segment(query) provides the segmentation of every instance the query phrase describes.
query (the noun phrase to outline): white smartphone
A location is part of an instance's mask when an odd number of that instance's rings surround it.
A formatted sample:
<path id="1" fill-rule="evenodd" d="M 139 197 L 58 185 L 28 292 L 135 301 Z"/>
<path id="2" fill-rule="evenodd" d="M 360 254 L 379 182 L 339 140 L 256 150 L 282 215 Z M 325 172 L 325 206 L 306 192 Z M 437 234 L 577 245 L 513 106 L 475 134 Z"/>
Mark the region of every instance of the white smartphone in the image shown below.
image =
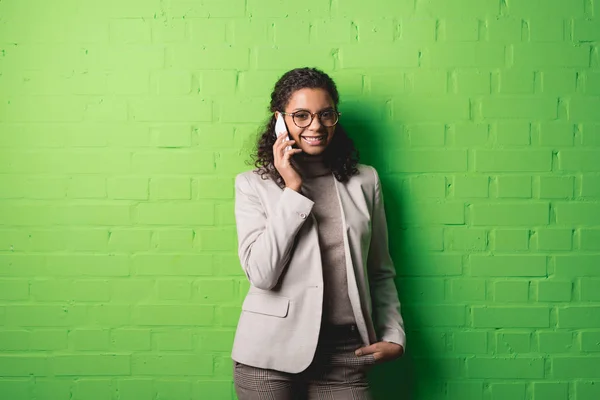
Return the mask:
<path id="1" fill-rule="evenodd" d="M 275 136 L 277 139 L 280 135 L 285 134 L 286 136 L 285 140 L 289 142 L 289 138 L 287 128 L 284 120 L 282 114 L 278 114 L 278 115 L 275 126 Z M 292 147 L 287 145 L 286 150 L 290 150 Z"/>

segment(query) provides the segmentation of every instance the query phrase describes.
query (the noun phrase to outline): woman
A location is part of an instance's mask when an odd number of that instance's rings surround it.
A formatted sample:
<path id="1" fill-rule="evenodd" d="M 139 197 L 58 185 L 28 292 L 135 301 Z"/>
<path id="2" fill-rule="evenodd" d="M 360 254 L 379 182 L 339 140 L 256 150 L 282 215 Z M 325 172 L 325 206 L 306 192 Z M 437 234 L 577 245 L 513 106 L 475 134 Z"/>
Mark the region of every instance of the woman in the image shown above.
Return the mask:
<path id="1" fill-rule="evenodd" d="M 379 178 L 374 168 L 360 164 L 353 143 L 338 123 L 338 93 L 332 78 L 317 69 L 303 68 L 289 71 L 277 82 L 271 97 L 270 109 L 273 114 L 259 139 L 254 170 L 236 176 L 235 211 L 241 264 L 251 285 L 243 304 L 232 353 L 236 391 L 240 400 L 259 399 L 370 399 L 366 373 L 372 364 L 399 358 L 404 353 L 405 335 L 394 279 L 395 271 L 389 254 L 386 222 Z M 274 136 L 275 122 L 280 113 L 284 118 L 289 135 Z"/>

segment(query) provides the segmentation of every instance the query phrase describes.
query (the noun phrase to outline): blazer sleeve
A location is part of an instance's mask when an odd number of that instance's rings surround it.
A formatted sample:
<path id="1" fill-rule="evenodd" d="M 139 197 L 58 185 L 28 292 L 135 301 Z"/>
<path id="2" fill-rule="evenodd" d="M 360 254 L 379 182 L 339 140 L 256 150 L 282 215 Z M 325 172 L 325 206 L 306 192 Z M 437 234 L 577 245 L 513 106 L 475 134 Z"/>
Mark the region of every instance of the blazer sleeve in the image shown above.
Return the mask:
<path id="1" fill-rule="evenodd" d="M 277 283 L 284 268 L 289 260 L 296 236 L 312 210 L 314 202 L 294 190 L 287 188 L 283 190 L 277 202 L 267 212 L 264 207 L 251 183 L 245 174 L 236 175 L 235 187 L 235 212 L 238 242 L 238 253 L 242 267 L 250 283 L 257 288 L 268 290 L 273 288 Z"/>
<path id="2" fill-rule="evenodd" d="M 406 348 L 406 338 L 403 319 L 400 310 L 400 304 L 394 279 L 396 275 L 395 268 L 389 252 L 387 224 L 380 181 L 377 171 L 373 168 L 375 179 L 375 189 L 372 216 L 372 234 L 367 263 L 374 315 L 374 324 L 380 340 L 399 344 Z"/>

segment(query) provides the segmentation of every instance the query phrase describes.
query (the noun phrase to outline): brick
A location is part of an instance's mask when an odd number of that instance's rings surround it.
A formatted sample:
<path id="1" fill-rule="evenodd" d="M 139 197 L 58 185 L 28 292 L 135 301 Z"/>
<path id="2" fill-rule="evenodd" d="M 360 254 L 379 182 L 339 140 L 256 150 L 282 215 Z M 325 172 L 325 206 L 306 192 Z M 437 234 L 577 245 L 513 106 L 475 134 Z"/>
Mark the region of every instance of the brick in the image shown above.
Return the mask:
<path id="1" fill-rule="evenodd" d="M 549 203 L 499 203 L 497 204 L 475 204 L 471 205 L 472 219 L 473 226 L 491 225 L 502 226 L 520 226 L 547 225 L 549 222 Z"/>
<path id="2" fill-rule="evenodd" d="M 578 19 L 574 21 L 574 40 L 582 42 L 596 41 L 600 41 L 600 29 L 598 26 L 597 21 L 589 20 Z"/>
<path id="3" fill-rule="evenodd" d="M 81 321 L 83 318 L 80 308 L 60 306 L 61 305 L 15 305 L 7 306 L 6 311 L 6 320 L 8 325 L 39 327 L 59 327 L 70 326 L 76 321 Z"/>
<path id="4" fill-rule="evenodd" d="M 31 331 L 29 336 L 30 350 L 33 351 L 51 351 L 67 349 L 68 343 L 68 333 L 66 330 L 44 329 L 36 329 Z"/>
<path id="5" fill-rule="evenodd" d="M 237 74 L 236 71 L 216 71 L 208 70 L 202 72 L 200 75 L 200 94 L 204 96 L 215 97 L 222 97 L 235 94 L 238 88 Z M 256 96 L 256 92 L 251 95 Z M 213 124 L 213 129 L 216 128 Z"/>
<path id="6" fill-rule="evenodd" d="M 600 90 L 600 72 L 598 72 L 588 71 L 586 75 L 585 88 L 585 92 L 593 95 L 594 93 L 598 93 Z"/>
<path id="7" fill-rule="evenodd" d="M 539 17 L 535 16 L 528 20 L 531 42 L 561 42 L 563 39 L 565 30 L 563 17 L 557 18 Z"/>
<path id="8" fill-rule="evenodd" d="M 580 229 L 580 242 L 581 250 L 600 250 L 600 229 Z"/>
<path id="9" fill-rule="evenodd" d="M 231 392 L 231 384 L 229 380 L 216 380 L 212 379 L 205 381 L 195 381 L 193 384 L 193 399 L 200 399 L 204 396 L 209 396 L 209 398 L 220 399 L 224 399 L 229 397 Z"/>
<path id="10" fill-rule="evenodd" d="M 5 378 L 0 381 L 0 393 L 1 393 L 11 399 L 20 400 L 27 400 L 31 399 L 33 395 L 31 386 L 29 380 L 17 379 L 11 379 Z"/>
<path id="11" fill-rule="evenodd" d="M 536 231 L 537 239 L 537 246 L 538 250 L 551 251 L 571 250 L 572 246 L 572 240 L 573 232 L 569 229 L 541 229 Z"/>
<path id="12" fill-rule="evenodd" d="M 447 85 L 447 74 L 445 71 L 435 70 L 426 70 L 422 71 L 418 71 L 405 74 L 410 93 L 423 94 L 439 93 L 441 89 L 443 92 Z"/>
<path id="13" fill-rule="evenodd" d="M 466 151 L 460 150 L 411 150 L 409 151 L 396 151 L 392 152 L 392 159 L 397 160 L 394 164 L 390 166 L 390 172 L 416 172 L 420 173 L 431 172 L 455 172 L 466 171 L 467 167 L 467 156 Z"/>
<path id="14" fill-rule="evenodd" d="M 109 331 L 105 329 L 77 329 L 69 332 L 69 341 L 72 348 L 77 351 L 85 351 L 89 350 L 104 351 L 108 350 L 109 346 Z"/>
<path id="15" fill-rule="evenodd" d="M 529 353 L 531 350 L 531 344 L 532 340 L 531 333 L 502 332 L 496 334 L 496 351 L 500 354 L 512 354 Z"/>
<path id="16" fill-rule="evenodd" d="M 548 198 L 552 199 L 567 198 L 572 198 L 574 190 L 574 177 L 539 177 L 539 184 L 540 198 Z"/>
<path id="17" fill-rule="evenodd" d="M 496 142 L 500 145 L 509 145 L 522 146 L 529 145 L 531 141 L 530 133 L 531 127 L 529 123 L 519 122 L 500 122 L 496 124 Z"/>
<path id="18" fill-rule="evenodd" d="M 436 278 L 406 278 L 397 284 L 399 291 L 406 294 L 406 296 L 412 299 L 416 302 L 422 303 L 440 302 L 444 301 L 445 294 L 444 281 Z"/>
<path id="19" fill-rule="evenodd" d="M 497 302 L 527 302 L 529 297 L 529 281 L 499 281 L 494 283 L 494 300 Z"/>
<path id="20" fill-rule="evenodd" d="M 146 351 L 151 349 L 151 331 L 144 329 L 130 329 L 126 328 L 124 329 L 116 329 L 111 331 L 110 342 L 111 349 L 119 351 L 125 350 L 128 351 Z"/>
<path id="21" fill-rule="evenodd" d="M 556 122 L 551 123 L 542 123 L 540 126 L 540 145 L 545 146 L 573 146 L 575 134 L 574 133 L 574 126 L 571 124 Z"/>
<path id="22" fill-rule="evenodd" d="M 589 172 L 596 172 L 600 171 L 600 165 L 597 160 L 600 159 L 600 151 L 594 150 L 566 150 L 562 150 L 558 153 L 559 167 L 561 171 Z"/>
<path id="23" fill-rule="evenodd" d="M 29 332 L 25 330 L 0 330 L 0 350 L 5 351 L 27 351 L 29 348 Z"/>
<path id="24" fill-rule="evenodd" d="M 146 98 L 131 98 L 129 102 L 132 120 L 139 122 L 172 122 L 211 121 L 212 117 L 212 103 L 200 97 L 192 96 L 162 96 L 158 99 Z"/>
<path id="25" fill-rule="evenodd" d="M 189 24 L 190 38 L 191 42 L 199 44 L 200 46 L 215 45 L 219 45 L 226 42 L 228 26 L 228 19 L 203 19 L 190 19 L 188 23 Z"/>
<path id="26" fill-rule="evenodd" d="M 534 86 L 535 76 L 533 72 L 520 70 L 509 70 L 500 72 L 499 77 L 499 93 L 506 94 L 530 94 L 534 92 Z"/>
<path id="27" fill-rule="evenodd" d="M 33 385 L 33 389 L 35 393 L 36 399 L 41 400 L 51 400 L 55 399 L 70 398 L 71 394 L 71 382 L 67 381 L 55 380 L 36 380 L 35 384 Z M 1 388 L 0 389 L 0 393 L 6 393 Z M 27 397 L 29 399 L 33 397 Z"/>
<path id="28" fill-rule="evenodd" d="M 154 334 L 156 339 L 157 346 L 160 351 L 179 351 L 192 350 L 193 346 L 192 335 L 192 331 L 188 330 L 184 330 L 178 329 L 178 330 L 162 332 L 158 332 Z"/>
<path id="29" fill-rule="evenodd" d="M 175 256 L 170 254 L 137 254 L 132 257 L 133 261 L 133 268 L 137 276 L 161 275 L 164 276 L 204 276 L 213 274 L 213 260 L 210 255 L 200 254 L 185 254 Z"/>
<path id="30" fill-rule="evenodd" d="M 574 97 L 570 102 L 570 120 L 579 122 L 586 121 L 591 121 L 596 122 L 600 121 L 600 117 L 597 111 L 600 107 L 600 102 L 597 98 L 591 97 Z M 595 151 L 597 153 L 599 152 Z"/>
<path id="31" fill-rule="evenodd" d="M 233 345 L 235 333 L 233 330 L 218 330 L 214 331 L 204 331 L 199 334 L 199 340 L 200 344 L 199 348 L 203 351 L 208 352 L 229 352 Z"/>
<path id="32" fill-rule="evenodd" d="M 553 377 L 560 379 L 571 379 L 600 378 L 600 371 L 597 367 L 600 362 L 600 357 L 554 357 L 552 360 L 552 367 Z"/>
<path id="33" fill-rule="evenodd" d="M 438 176 L 417 176 L 410 179 L 411 189 L 411 194 L 416 198 L 444 198 L 445 194 L 446 186 L 444 177 Z"/>
<path id="34" fill-rule="evenodd" d="M 445 247 L 450 250 L 473 251 L 482 251 L 486 249 L 487 245 L 487 232 L 482 229 L 470 229 L 448 228 L 446 231 Z"/>
<path id="35" fill-rule="evenodd" d="M 90 398 L 109 399 L 111 396 L 112 388 L 112 384 L 111 380 L 105 378 L 103 379 L 97 379 L 83 378 L 75 381 L 72 390 L 72 397 L 77 400 Z"/>
<path id="36" fill-rule="evenodd" d="M 192 229 L 162 229 L 155 232 L 158 251 L 171 251 L 192 250 L 194 233 Z"/>
<path id="37" fill-rule="evenodd" d="M 47 255 L 47 270 L 51 271 L 53 276 L 98 276 L 102 277 L 117 276 L 129 276 L 129 257 L 124 255 L 104 254 L 94 254 L 90 255 L 84 254 L 70 254 L 68 255 Z"/>
<path id="38" fill-rule="evenodd" d="M 508 398 L 516 400 L 525 400 L 526 392 L 526 384 L 522 383 L 493 383 L 491 386 L 492 399 L 495 400 L 507 399 Z"/>
<path id="39" fill-rule="evenodd" d="M 190 299 L 191 293 L 191 281 L 187 280 L 176 280 L 171 279 L 167 280 L 157 280 L 157 294 L 159 299 L 164 300 L 177 300 L 184 301 Z"/>
<path id="40" fill-rule="evenodd" d="M 458 119 L 463 120 L 469 119 L 470 113 L 470 103 L 468 97 L 451 95 L 443 96 L 428 96 L 424 94 L 412 94 L 395 99 L 393 106 L 393 113 L 394 119 L 407 123 L 415 123 L 432 122 L 447 123 Z"/>
<path id="41" fill-rule="evenodd" d="M 448 398 L 451 399 L 483 399 L 483 384 L 479 382 L 448 382 Z"/>
<path id="42" fill-rule="evenodd" d="M 149 44 L 151 41 L 151 26 L 149 22 L 143 19 L 117 19 L 109 21 L 110 39 L 111 43 L 130 44 Z"/>
<path id="43" fill-rule="evenodd" d="M 555 258 L 555 276 L 565 278 L 592 277 L 600 277 L 600 256 L 596 255 L 557 255 Z"/>
<path id="44" fill-rule="evenodd" d="M 189 178 L 170 177 L 158 178 L 152 178 L 150 182 L 150 197 L 155 199 L 166 200 L 189 200 L 191 197 L 191 182 Z"/>
<path id="45" fill-rule="evenodd" d="M 167 21 L 155 20 L 151 21 L 152 39 L 154 43 L 163 44 L 181 42 L 186 41 L 186 26 L 187 22 L 184 20 L 172 20 Z"/>
<path id="46" fill-rule="evenodd" d="M 428 255 L 426 259 L 423 262 L 418 271 L 414 270 L 400 270 L 399 273 L 406 276 L 411 275 L 427 276 L 442 275 L 460 275 L 462 268 L 462 257 L 460 256 L 447 254 L 445 255 Z M 393 249 L 391 249 L 392 253 Z"/>
<path id="47" fill-rule="evenodd" d="M 491 97 L 482 99 L 482 113 L 484 118 L 510 119 L 519 118 L 523 119 L 527 118 L 552 119 L 557 118 L 557 100 L 550 98 L 534 98 L 529 96 L 515 97 L 501 96 L 503 97 Z"/>
<path id="48" fill-rule="evenodd" d="M 571 301 L 572 285 L 571 281 L 538 281 L 538 301 L 547 302 L 566 302 Z"/>
<path id="49" fill-rule="evenodd" d="M 36 355 L 27 356 L 11 355 L 0 355 L 0 373 L 3 377 L 26 376 L 47 376 L 49 373 L 48 360 L 46 356 Z"/>
<path id="50" fill-rule="evenodd" d="M 575 390 L 578 398 L 585 399 L 594 399 L 600 396 L 600 382 L 596 381 L 592 382 L 575 382 Z"/>
<path id="51" fill-rule="evenodd" d="M 72 298 L 76 301 L 86 302 L 109 301 L 111 296 L 109 282 L 106 280 L 77 280 L 73 282 L 71 289 L 72 291 Z"/>
<path id="52" fill-rule="evenodd" d="M 142 203 L 137 205 L 138 222 L 142 224 L 165 225 L 178 225 L 182 224 L 205 225 L 214 225 L 214 209 L 210 206 L 207 207 L 206 203 L 192 202 L 181 203 L 171 202 L 169 203 Z"/>
<path id="53" fill-rule="evenodd" d="M 491 76 L 489 72 L 475 71 L 466 71 L 460 70 L 456 72 L 456 85 L 458 93 L 462 95 L 468 94 L 477 95 L 483 95 L 490 94 L 491 90 Z"/>
<path id="54" fill-rule="evenodd" d="M 403 230 L 403 236 L 404 236 L 408 246 L 428 250 L 435 250 L 439 251 L 443 250 L 443 232 L 441 228 L 425 228 L 411 227 Z M 236 259 L 235 262 L 237 266 L 236 268 L 239 268 L 239 260 Z"/>
<path id="55" fill-rule="evenodd" d="M 444 305 L 424 305 L 414 306 L 405 306 L 406 314 L 409 315 L 418 315 L 423 316 L 419 326 L 428 327 L 439 327 L 443 326 L 458 327 L 465 326 L 466 311 L 464 306 Z"/>
<path id="56" fill-rule="evenodd" d="M 469 358 L 466 360 L 467 366 L 467 377 L 477 379 L 539 379 L 544 378 L 544 360 L 540 358 L 481 358 Z"/>
<path id="57" fill-rule="evenodd" d="M 174 149 L 164 149 L 157 151 L 137 152 L 133 154 L 132 161 L 132 168 L 134 173 L 159 174 L 186 174 L 209 173 L 214 171 L 214 157 L 212 152 L 202 152 Z"/>
<path id="58" fill-rule="evenodd" d="M 211 355 L 144 355 L 138 354 L 132 356 L 132 373 L 136 376 L 144 375 L 155 376 L 178 376 L 185 375 L 189 376 L 206 375 L 213 375 L 213 363 Z"/>
<path id="59" fill-rule="evenodd" d="M 309 21 L 301 20 L 292 20 L 286 19 L 284 20 L 279 20 L 272 23 L 273 37 L 275 44 L 280 45 L 284 45 L 295 42 L 300 43 L 309 43 L 310 39 L 312 25 Z M 350 21 L 348 21 L 345 31 L 347 41 L 351 41 Z M 323 29 L 327 29 L 323 25 L 323 21 L 319 21 L 318 23 Z"/>
<path id="60" fill-rule="evenodd" d="M 135 230 L 131 229 L 111 229 L 109 232 L 108 246 L 110 250 L 120 252 L 149 250 L 150 248 L 151 231 L 138 229 Z"/>
<path id="61" fill-rule="evenodd" d="M 549 332 L 538 332 L 537 336 L 538 336 L 539 351 L 543 353 L 557 354 L 558 353 L 567 353 L 573 350 L 573 332 L 555 331 L 551 331 Z"/>
<path id="62" fill-rule="evenodd" d="M 150 133 L 154 146 L 161 148 L 185 148 L 191 146 L 191 134 L 192 130 L 188 124 L 176 124 L 172 125 L 154 126 L 150 128 Z"/>
<path id="63" fill-rule="evenodd" d="M 486 299 L 486 284 L 484 279 L 468 279 L 462 278 L 460 279 L 450 281 L 450 298 L 455 301 L 481 301 Z"/>
<path id="64" fill-rule="evenodd" d="M 234 300 L 236 281 L 231 279 L 205 279 L 195 282 L 193 295 L 196 300 L 202 303 L 214 303 L 221 304 L 233 301 Z"/>
<path id="65" fill-rule="evenodd" d="M 541 72 L 542 84 L 542 92 L 549 95 L 561 95 L 574 93 L 576 91 L 577 79 L 577 75 L 573 71 L 551 70 Z M 562 122 L 557 124 L 563 124 Z"/>
<path id="66" fill-rule="evenodd" d="M 490 42 L 495 43 L 500 43 L 513 44 L 511 43 L 521 42 L 522 19 L 511 16 L 506 16 L 499 19 L 491 19 L 487 21 L 488 29 L 488 37 Z"/>
<path id="67" fill-rule="evenodd" d="M 580 336 L 581 338 L 581 351 L 586 352 L 600 352 L 600 332 L 581 332 Z"/>
<path id="68" fill-rule="evenodd" d="M 501 151 L 493 150 L 475 150 L 475 170 L 478 172 L 544 172 L 551 171 L 552 155 L 550 151 L 538 150 L 505 150 Z"/>
<path id="69" fill-rule="evenodd" d="M 67 190 L 67 197 L 72 198 L 105 198 L 107 195 L 106 182 L 106 178 L 104 177 L 85 176 L 85 177 L 74 176 L 70 178 Z"/>
<path id="70" fill-rule="evenodd" d="M 497 189 L 499 198 L 532 198 L 532 181 L 530 176 L 502 176 L 497 178 Z"/>
<path id="71" fill-rule="evenodd" d="M 124 325 L 129 325 L 131 322 L 131 310 L 129 305 L 103 304 L 89 307 L 88 312 L 88 319 L 92 325 L 96 325 L 106 327 L 120 327 Z"/>
<path id="72" fill-rule="evenodd" d="M 474 197 L 481 198 L 485 198 L 489 196 L 489 177 L 483 176 L 455 176 L 453 184 L 454 192 L 454 196 L 460 198 L 470 198 Z"/>
<path id="73" fill-rule="evenodd" d="M 519 276 L 523 277 L 532 276 L 546 276 L 546 257 L 535 255 L 496 255 L 492 256 L 484 255 L 470 255 L 471 275 L 476 276 L 497 276 L 514 277 Z"/>
<path id="74" fill-rule="evenodd" d="M 29 283 L 27 280 L 7 279 L 0 279 L 0 300 L 8 301 L 21 300 L 27 300 L 29 297 Z"/>
<path id="75" fill-rule="evenodd" d="M 410 145 L 414 147 L 443 146 L 445 139 L 445 126 L 442 124 L 412 124 L 405 127 L 410 140 Z"/>
<path id="76" fill-rule="evenodd" d="M 114 354 L 110 355 L 55 355 L 53 359 L 53 365 L 55 376 L 82 376 L 80 375 L 96 376 L 111 375 L 109 376 L 127 375 L 131 374 L 130 356 L 126 355 L 121 355 Z"/>
<path id="77" fill-rule="evenodd" d="M 558 308 L 558 326 L 561 328 L 571 328 L 575 329 L 590 328 L 600 328 L 600 307 L 596 306 L 568 306 L 570 307 Z"/>
<path id="78" fill-rule="evenodd" d="M 220 70 L 218 69 L 241 70 L 247 70 L 249 63 L 249 49 L 241 46 L 225 46 L 222 44 L 207 46 L 200 48 L 196 45 L 182 44 L 172 44 L 167 49 L 167 67 L 177 69 Z M 202 102 L 196 102 L 196 106 L 202 106 Z M 187 103 L 191 106 L 192 103 Z M 194 118 L 189 119 L 194 121 Z"/>
<path id="79" fill-rule="evenodd" d="M 181 305 L 138 305 L 133 307 L 132 314 L 132 319 L 136 325 L 148 325 L 187 326 L 193 325 L 200 326 L 212 325 L 214 319 L 214 315 L 213 307 L 209 306 Z"/>
<path id="80" fill-rule="evenodd" d="M 594 203 L 573 202 L 569 203 L 556 203 L 555 207 L 556 221 L 557 223 L 563 225 L 596 225 L 600 224 L 600 204 Z"/>
<path id="81" fill-rule="evenodd" d="M 348 47 L 342 49 L 339 55 L 342 67 L 346 69 L 363 68 L 370 68 L 374 67 L 381 68 L 409 68 L 418 66 L 418 49 L 413 46 L 402 46 L 381 44 L 375 47 L 371 46 L 353 48 L 350 52 Z"/>
<path id="82" fill-rule="evenodd" d="M 588 175 L 583 175 L 581 178 L 581 197 L 587 197 L 596 199 L 600 199 L 600 176 Z"/>
<path id="83" fill-rule="evenodd" d="M 483 69 L 504 65 L 504 48 L 501 46 L 479 43 L 445 43 L 428 46 L 425 56 L 424 67 L 434 66 L 438 68 L 465 67 L 476 65 Z"/>
<path id="84" fill-rule="evenodd" d="M 362 44 L 375 44 L 391 42 L 395 39 L 398 25 L 395 20 L 388 18 L 378 18 L 381 16 L 377 16 L 377 18 L 369 19 L 363 19 L 363 17 L 359 17 L 358 19 L 353 19 L 353 22 L 356 26 L 358 33 L 358 42 Z"/>
<path id="85" fill-rule="evenodd" d="M 523 43 L 514 45 L 514 68 L 538 68 L 571 67 L 587 67 L 589 64 L 589 49 L 584 47 L 575 47 L 568 43 L 538 43 L 532 44 Z"/>
<path id="86" fill-rule="evenodd" d="M 130 379 L 117 380 L 117 388 L 119 395 L 120 399 L 125 400 L 132 400 L 141 398 L 144 399 L 149 399 L 154 397 L 154 383 L 152 379 Z"/>
<path id="87" fill-rule="evenodd" d="M 201 2 L 186 0 L 174 0 L 170 5 L 170 11 L 173 17 L 182 18 L 220 18 L 243 17 L 246 9 L 244 0 L 230 0 L 226 2 L 215 0 L 209 0 Z"/>
<path id="88" fill-rule="evenodd" d="M 413 206 L 411 215 L 406 215 L 406 218 L 403 222 L 407 224 L 433 224 L 456 225 L 460 225 L 464 224 L 464 205 L 461 203 L 420 203 Z"/>
<path id="89" fill-rule="evenodd" d="M 327 71 L 332 70 L 334 66 L 333 48 L 329 46 L 315 48 L 308 45 L 309 44 L 295 46 L 288 43 L 286 46 L 270 47 L 257 47 L 255 51 L 257 69 L 264 70 L 276 70 L 280 71 L 287 70 L 298 67 L 297 60 L 298 54 L 302 54 L 303 65 L 319 65 L 322 70 Z M 398 51 L 401 55 L 406 52 Z M 248 68 L 238 68 L 242 70 Z"/>
<path id="90" fill-rule="evenodd" d="M 591 301 L 595 302 L 596 301 L 600 302 L 600 279 L 585 278 L 580 281 L 581 289 L 580 287 L 581 293 L 581 300 L 586 301 Z"/>
<path id="91" fill-rule="evenodd" d="M 540 328 L 549 327 L 550 323 L 549 307 L 543 307 L 534 306 L 524 307 L 506 307 L 496 306 L 492 307 L 482 306 L 484 307 L 477 306 L 472 308 L 473 312 L 473 326 L 477 327 L 494 328 L 498 327 L 511 328 Z"/>
<path id="92" fill-rule="evenodd" d="M 160 378 L 155 380 L 155 392 L 160 399 L 170 400 L 185 399 L 199 399 L 203 396 L 198 396 L 192 397 L 192 391 L 191 387 L 192 383 L 189 379 L 184 380 L 172 378 Z"/>

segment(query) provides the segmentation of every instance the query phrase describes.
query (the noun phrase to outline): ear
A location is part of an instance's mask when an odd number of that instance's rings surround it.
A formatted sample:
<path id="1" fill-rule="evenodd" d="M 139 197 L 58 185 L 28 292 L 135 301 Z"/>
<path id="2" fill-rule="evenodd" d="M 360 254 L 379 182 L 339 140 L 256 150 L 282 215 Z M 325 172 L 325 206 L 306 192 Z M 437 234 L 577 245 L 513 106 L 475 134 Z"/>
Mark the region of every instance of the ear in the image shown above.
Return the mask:
<path id="1" fill-rule="evenodd" d="M 279 111 L 275 111 L 274 114 L 274 118 L 276 119 L 278 118 L 280 114 Z"/>

